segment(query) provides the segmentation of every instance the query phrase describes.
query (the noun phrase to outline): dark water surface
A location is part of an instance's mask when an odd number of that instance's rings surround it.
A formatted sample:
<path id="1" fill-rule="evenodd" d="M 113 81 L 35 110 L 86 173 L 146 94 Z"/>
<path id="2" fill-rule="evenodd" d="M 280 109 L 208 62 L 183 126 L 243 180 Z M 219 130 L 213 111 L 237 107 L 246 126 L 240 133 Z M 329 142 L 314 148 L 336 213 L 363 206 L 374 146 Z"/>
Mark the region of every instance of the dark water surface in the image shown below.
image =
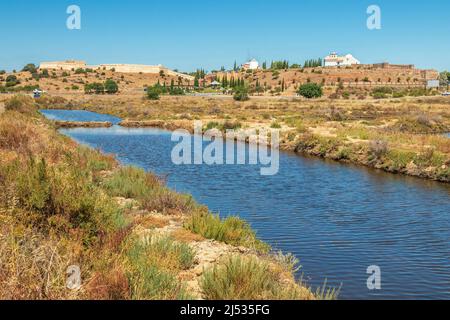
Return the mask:
<path id="1" fill-rule="evenodd" d="M 95 113 L 93 112 L 81 110 L 40 110 L 41 113 L 46 117 L 51 120 L 62 121 L 87 122 L 110 122 L 113 124 L 118 124 L 121 120 L 121 119 L 113 116 Z"/>
<path id="2" fill-rule="evenodd" d="M 190 193 L 200 202 L 222 215 L 236 214 L 249 222 L 261 238 L 276 248 L 294 254 L 300 259 L 305 280 L 314 287 L 322 285 L 326 279 L 329 286 L 342 286 L 340 299 L 450 299 L 450 189 L 448 185 L 402 176 L 398 176 L 354 166 L 303 157 L 288 153 L 280 153 L 280 171 L 278 175 L 265 177 L 260 175 L 259 167 L 245 165 L 201 166 L 175 166 L 171 160 L 171 151 L 176 142 L 171 142 L 171 132 L 155 129 L 129 129 L 116 126 L 111 128 L 79 129 L 65 129 L 60 131 L 82 143 L 117 155 L 121 162 L 139 166 L 162 175 L 168 175 L 168 185 L 178 191 Z M 374 264 L 381 268 L 382 290 L 368 291 L 366 269 Z M 83 112 L 64 111 L 47 111 L 45 116 L 79 120 L 91 117 Z M 108 116 L 102 116 L 103 121 L 111 121 Z"/>

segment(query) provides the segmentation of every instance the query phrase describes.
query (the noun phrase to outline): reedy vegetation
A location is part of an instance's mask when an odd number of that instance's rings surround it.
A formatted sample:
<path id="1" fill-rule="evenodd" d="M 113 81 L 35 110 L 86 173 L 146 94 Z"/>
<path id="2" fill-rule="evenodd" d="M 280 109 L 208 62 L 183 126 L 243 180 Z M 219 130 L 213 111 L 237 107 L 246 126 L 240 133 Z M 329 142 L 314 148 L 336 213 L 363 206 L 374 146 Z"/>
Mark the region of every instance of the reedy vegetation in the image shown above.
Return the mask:
<path id="1" fill-rule="evenodd" d="M 57 133 L 53 125 L 38 114 L 38 105 L 30 98 L 17 96 L 6 103 L 6 111 L 0 118 L 0 299 L 192 299 L 178 274 L 195 266 L 195 252 L 190 247 L 168 236 L 162 236 L 148 226 L 144 235 L 136 232 L 140 223 L 155 212 L 167 215 L 178 215 L 184 219 L 186 228 L 207 238 L 249 248 L 262 257 L 240 265 L 227 275 L 221 275 L 219 281 L 232 283 L 243 277 L 265 285 L 248 285 L 256 290 L 254 295 L 247 292 L 236 293 L 236 298 L 315 298 L 310 292 L 292 281 L 286 286 L 281 278 L 264 275 L 267 266 L 285 268 L 273 257 L 267 256 L 268 246 L 259 241 L 249 225 L 235 217 L 222 220 L 194 202 L 190 196 L 178 194 L 168 189 L 160 178 L 136 168 L 120 167 L 114 158 L 84 147 Z M 82 271 L 83 287 L 75 291 L 66 289 L 66 268 L 71 265 L 79 265 Z M 204 298 L 229 297 L 229 289 L 223 287 L 223 293 L 207 284 L 217 280 L 207 273 L 203 282 Z M 138 205 L 140 214 L 119 204 L 115 197 L 132 198 Z"/>

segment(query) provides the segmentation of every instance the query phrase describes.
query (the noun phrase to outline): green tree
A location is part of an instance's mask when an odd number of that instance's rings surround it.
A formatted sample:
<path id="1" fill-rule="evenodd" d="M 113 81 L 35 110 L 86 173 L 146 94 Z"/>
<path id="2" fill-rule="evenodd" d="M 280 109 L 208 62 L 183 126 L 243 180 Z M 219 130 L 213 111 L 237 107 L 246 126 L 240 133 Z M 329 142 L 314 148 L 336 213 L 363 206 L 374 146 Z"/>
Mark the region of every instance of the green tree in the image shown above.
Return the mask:
<path id="1" fill-rule="evenodd" d="M 91 84 L 86 84 L 84 88 L 86 94 L 93 94 L 91 93 L 99 94 L 103 94 L 105 90 L 105 88 L 103 84 L 101 83 L 89 83 Z"/>
<path id="2" fill-rule="evenodd" d="M 37 68 L 35 64 L 31 63 L 27 64 L 22 70 L 24 72 L 31 72 L 29 73 L 33 74 L 37 72 Z"/>
<path id="3" fill-rule="evenodd" d="M 47 69 L 43 69 L 40 75 L 41 78 L 47 78 L 49 77 L 49 73 Z"/>
<path id="4" fill-rule="evenodd" d="M 440 78 L 439 78 L 441 87 L 442 86 L 446 86 L 448 91 L 448 89 L 450 81 L 450 72 L 444 71 L 440 73 Z"/>
<path id="5" fill-rule="evenodd" d="M 298 94 L 308 99 L 317 98 L 321 97 L 323 95 L 323 91 L 321 86 L 317 84 L 313 83 L 309 83 L 302 85 L 298 90 Z"/>
<path id="6" fill-rule="evenodd" d="M 234 94 L 233 99 L 237 101 L 245 101 L 249 100 L 248 91 L 246 87 L 242 86 L 236 88 Z"/>
<path id="7" fill-rule="evenodd" d="M 119 89 L 118 84 L 114 81 L 115 80 L 109 79 L 105 81 L 104 86 L 105 91 L 109 94 L 113 94 L 117 93 Z"/>
<path id="8" fill-rule="evenodd" d="M 159 100 L 160 98 L 160 91 L 156 86 L 152 86 L 147 88 L 147 98 L 150 100 Z"/>
<path id="9" fill-rule="evenodd" d="M 20 82 L 16 76 L 14 75 L 10 75 L 6 77 L 6 87 L 11 87 L 15 86 L 20 83 Z"/>
<path id="10" fill-rule="evenodd" d="M 199 88 L 199 79 L 197 74 L 194 79 L 194 86 L 195 88 Z"/>

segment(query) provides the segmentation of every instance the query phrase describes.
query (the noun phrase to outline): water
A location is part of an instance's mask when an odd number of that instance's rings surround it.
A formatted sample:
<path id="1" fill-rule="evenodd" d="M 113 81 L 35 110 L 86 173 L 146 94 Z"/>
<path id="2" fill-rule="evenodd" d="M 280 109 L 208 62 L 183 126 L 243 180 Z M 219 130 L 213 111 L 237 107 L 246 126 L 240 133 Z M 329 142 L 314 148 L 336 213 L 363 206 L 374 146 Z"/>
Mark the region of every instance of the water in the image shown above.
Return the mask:
<path id="1" fill-rule="evenodd" d="M 113 116 L 95 113 L 93 112 L 81 110 L 70 110 L 72 111 L 64 110 L 40 110 L 41 113 L 46 117 L 51 120 L 63 121 L 86 122 L 110 122 L 113 124 L 118 124 L 121 120 L 121 119 Z"/>
<path id="2" fill-rule="evenodd" d="M 191 193 L 197 200 L 222 215 L 237 214 L 249 222 L 261 238 L 276 248 L 293 253 L 300 259 L 305 280 L 314 287 L 322 285 L 326 279 L 330 286 L 342 286 L 340 299 L 450 299 L 450 189 L 448 185 L 408 177 L 389 174 L 378 171 L 285 153 L 280 154 L 280 172 L 277 176 L 261 177 L 258 166 L 174 166 L 169 155 L 175 143 L 170 140 L 170 132 L 157 129 L 128 129 L 116 126 L 111 128 L 79 129 L 65 129 L 60 131 L 80 142 L 116 155 L 124 164 L 134 164 L 168 177 L 169 186 L 179 191 Z M 382 289 L 378 291 L 368 291 L 366 268 L 375 264 L 381 268 Z M 58 112 L 59 117 L 67 112 Z"/>

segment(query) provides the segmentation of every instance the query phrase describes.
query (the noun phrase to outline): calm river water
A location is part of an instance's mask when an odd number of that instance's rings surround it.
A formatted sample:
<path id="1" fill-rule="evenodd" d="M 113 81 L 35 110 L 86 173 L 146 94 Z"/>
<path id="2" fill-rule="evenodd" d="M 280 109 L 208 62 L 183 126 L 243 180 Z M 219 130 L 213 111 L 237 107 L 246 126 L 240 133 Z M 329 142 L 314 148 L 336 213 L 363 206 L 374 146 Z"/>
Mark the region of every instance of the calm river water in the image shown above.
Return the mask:
<path id="1" fill-rule="evenodd" d="M 394 175 L 359 167 L 303 157 L 289 153 L 280 153 L 280 174 L 273 176 L 260 176 L 259 167 L 244 165 L 209 166 L 205 165 L 175 166 L 171 160 L 171 151 L 175 144 L 171 139 L 171 132 L 157 129 L 130 129 L 114 126 L 110 128 L 86 129 L 66 129 L 61 132 L 84 144 L 115 154 L 122 163 L 135 165 L 168 177 L 168 185 L 175 190 L 192 194 L 196 200 L 222 215 L 238 215 L 249 222 L 261 238 L 276 248 L 294 254 L 300 259 L 305 281 L 314 287 L 321 286 L 326 279 L 328 285 L 338 287 L 342 284 L 340 299 L 450 299 L 450 186 L 409 177 Z M 119 122 L 118 118 L 81 111 L 64 111 L 52 110 L 43 112 L 49 118 L 62 120 Z M 367 268 L 373 264 L 381 268 L 381 290 L 370 291 L 367 287 Z"/>

